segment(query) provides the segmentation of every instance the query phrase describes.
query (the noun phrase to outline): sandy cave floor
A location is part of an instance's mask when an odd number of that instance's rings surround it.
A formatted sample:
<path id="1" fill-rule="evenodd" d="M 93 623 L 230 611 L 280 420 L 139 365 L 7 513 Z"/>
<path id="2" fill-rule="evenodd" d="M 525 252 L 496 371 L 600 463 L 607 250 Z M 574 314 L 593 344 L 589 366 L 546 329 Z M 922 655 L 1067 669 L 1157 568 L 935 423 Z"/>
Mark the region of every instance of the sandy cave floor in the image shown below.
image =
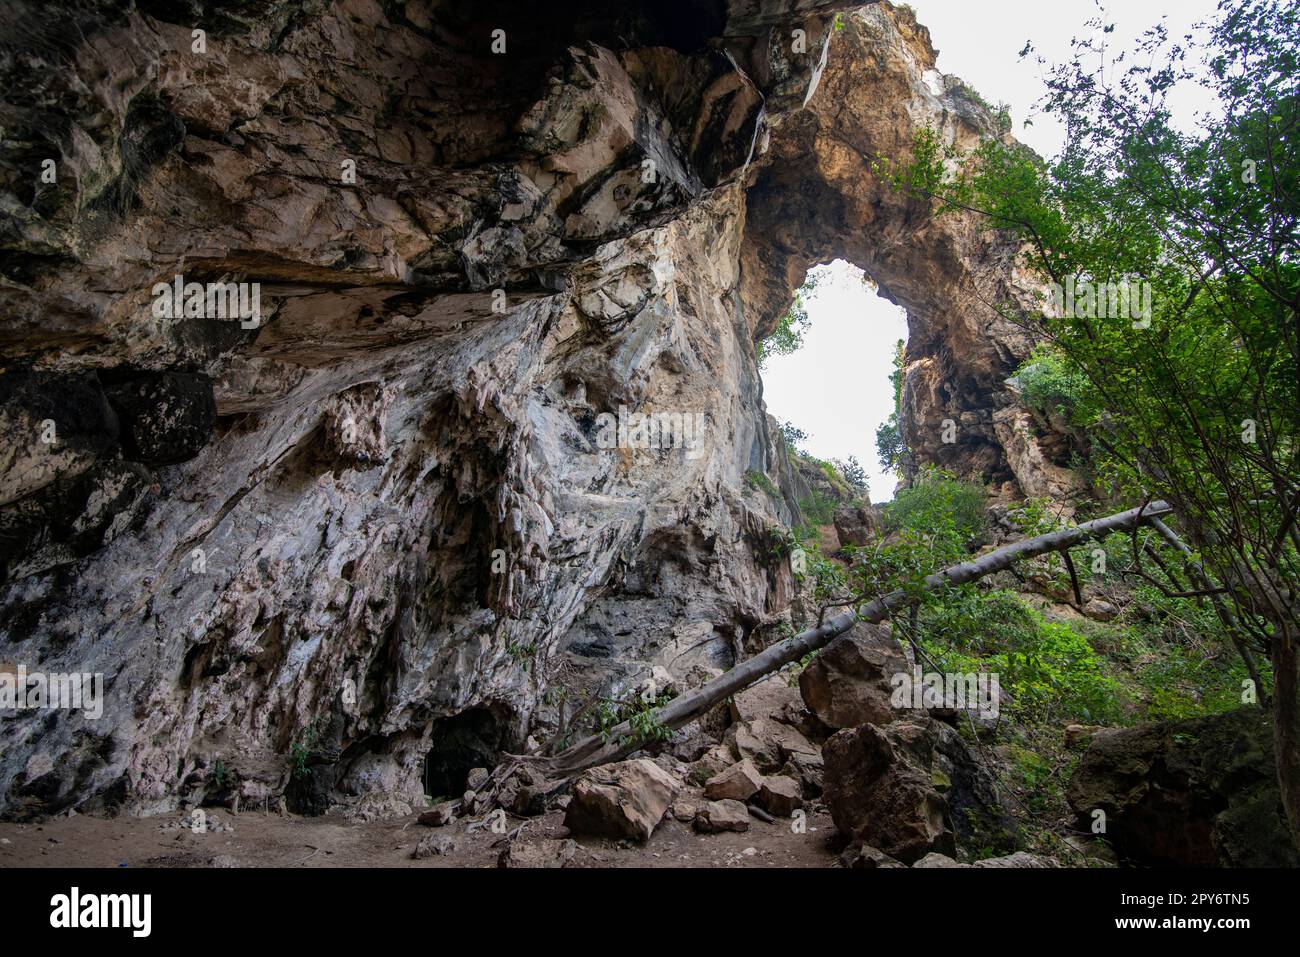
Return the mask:
<path id="1" fill-rule="evenodd" d="M 221 808 L 205 808 L 210 829 L 204 834 L 178 827 L 181 812 L 148 818 L 130 817 L 62 816 L 37 823 L 0 823 L 0 867 L 496 867 L 503 837 L 485 828 L 466 834 L 467 821 L 459 821 L 439 829 L 417 824 L 415 815 L 387 822 L 356 822 L 334 814 L 313 818 L 249 811 L 234 815 Z M 703 835 L 667 815 L 645 846 L 622 841 L 582 838 L 570 867 L 834 867 L 840 844 L 828 813 L 818 805 L 808 811 L 806 833 L 794 833 L 788 820 L 766 823 L 752 818 L 748 832 Z M 560 809 L 540 817 L 508 819 L 509 830 L 529 822 L 516 840 L 529 844 L 569 837 Z M 447 855 L 415 860 L 410 855 L 420 839 L 436 832 L 454 836 L 457 847 Z"/>

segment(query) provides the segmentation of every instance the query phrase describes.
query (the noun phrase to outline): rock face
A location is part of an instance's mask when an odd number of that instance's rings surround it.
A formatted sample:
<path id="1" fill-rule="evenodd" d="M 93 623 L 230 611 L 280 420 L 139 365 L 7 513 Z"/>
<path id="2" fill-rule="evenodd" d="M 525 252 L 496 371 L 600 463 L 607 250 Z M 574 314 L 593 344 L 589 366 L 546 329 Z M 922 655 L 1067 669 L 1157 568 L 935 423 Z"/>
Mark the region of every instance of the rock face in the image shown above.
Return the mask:
<path id="1" fill-rule="evenodd" d="M 898 721 L 883 727 L 869 724 L 835 733 L 822 750 L 825 762 L 825 802 L 839 831 L 853 840 L 863 842 L 908 865 L 932 851 L 951 856 L 956 853 L 957 837 L 997 849 L 1012 849 L 1017 839 L 1015 823 L 1001 805 L 991 775 L 977 764 L 958 735 L 949 726 L 930 719 Z"/>
<path id="2" fill-rule="evenodd" d="M 487 0 L 380 4 L 370 0 L 256 0 L 236 6 L 120 2 L 96 12 L 62 1 L 8 4 L 0 18 L 6 145 L 0 160 L 0 438 L 0 659 L 53 673 L 103 674 L 103 712 L 20 710 L 7 720 L 0 764 L 0 813 L 21 817 L 77 808 L 149 811 L 236 794 L 245 804 L 289 797 L 312 812 L 336 804 L 396 812 L 466 791 L 468 772 L 557 729 L 560 701 L 622 695 L 661 667 L 685 688 L 730 665 L 748 637 L 790 604 L 794 578 L 763 546 L 769 526 L 798 517 L 795 500 L 747 484 L 751 470 L 794 488 L 764 409 L 754 351 L 812 262 L 839 254 L 856 261 L 908 310 L 912 330 L 903 423 L 925 456 L 966 473 L 1010 480 L 1016 471 L 992 423 L 1004 375 L 1029 344 L 969 304 L 1013 279 L 1012 254 L 959 219 L 932 223 L 869 176 L 866 156 L 903 154 L 914 130 L 930 122 L 961 143 L 996 133 L 986 112 L 934 69 L 927 35 L 906 10 L 872 3 L 831 26 L 842 0 L 508 4 Z M 963 423 L 956 447 L 926 439 L 945 416 Z"/>
<path id="3" fill-rule="evenodd" d="M 584 774 L 574 783 L 572 800 L 567 809 L 564 823 L 574 834 L 629 839 L 645 843 L 663 817 L 680 789 L 680 784 L 650 760 L 639 759 L 592 769 Z"/>
<path id="4" fill-rule="evenodd" d="M 975 302 L 996 301 L 1001 294 L 1027 303 L 1037 292 L 1017 283 L 1015 246 L 978 230 L 973 219 L 962 214 L 934 219 L 865 170 L 869 157 L 893 157 L 910 146 L 914 132 L 928 124 L 945 142 L 968 148 L 982 137 L 1009 136 L 959 78 L 938 73 L 928 30 L 905 8 L 878 3 L 846 19 L 847 28 L 837 33 L 817 93 L 805 109 L 783 120 L 772 138 L 771 153 L 747 195 L 748 223 L 743 251 L 745 279 L 741 292 L 749 311 L 774 320 L 811 264 L 842 257 L 862 268 L 878 285 L 882 296 L 906 308 L 909 326 L 902 403 L 902 429 L 918 465 L 934 464 L 982 481 L 1043 489 L 1030 494 L 1046 494 L 1038 427 L 997 414 L 1019 404 L 1006 380 L 1034 345 L 1020 329 Z M 942 441 L 946 420 L 956 428 L 954 443 Z M 1065 473 L 1051 477 L 1065 481 L 1072 494 L 1079 482 Z"/>
<path id="5" fill-rule="evenodd" d="M 1297 867 L 1300 860 L 1289 838 L 1276 779 L 1270 714 L 1255 707 L 1222 715 L 1095 733 L 1077 767 L 1068 788 L 1068 798 L 1084 828 L 1092 828 L 1097 810 L 1105 813 L 1105 838 L 1125 861 L 1148 866 Z"/>

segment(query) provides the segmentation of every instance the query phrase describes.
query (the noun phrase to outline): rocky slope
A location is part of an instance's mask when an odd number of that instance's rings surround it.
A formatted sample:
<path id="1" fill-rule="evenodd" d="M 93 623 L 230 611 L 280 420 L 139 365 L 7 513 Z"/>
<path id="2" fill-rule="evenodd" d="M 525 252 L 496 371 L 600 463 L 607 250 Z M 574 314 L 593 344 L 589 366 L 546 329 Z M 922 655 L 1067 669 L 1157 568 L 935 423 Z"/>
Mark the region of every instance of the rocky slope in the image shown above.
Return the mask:
<path id="1" fill-rule="evenodd" d="M 48 672 L 104 673 L 104 714 L 18 710 L 1 717 L 0 808 L 12 818 L 75 807 L 151 811 L 236 793 L 247 802 L 288 795 L 306 810 L 342 803 L 364 814 L 398 811 L 462 787 L 468 770 L 552 736 L 592 694 L 702 681 L 773 630 L 794 594 L 789 566 L 766 548 L 768 528 L 796 517 L 795 483 L 764 410 L 754 345 L 784 310 L 809 265 L 838 255 L 853 260 L 908 310 L 910 333 L 903 427 L 920 458 L 1027 493 L 1061 492 L 1071 477 L 1050 468 L 1002 381 L 1031 345 L 981 304 L 1014 282 L 1013 252 L 959 217 L 936 222 L 869 174 L 873 156 L 901 157 L 924 124 L 966 144 L 998 130 L 958 81 L 938 75 L 928 35 L 907 10 L 829 0 L 680 0 L 670 3 L 512 5 L 490 1 L 254 0 L 231 4 L 141 2 L 9 4 L 2 23 L 0 373 L 0 661 Z M 258 283 L 261 313 L 248 323 L 200 309 L 160 316 L 156 285 L 184 281 Z M 605 439 L 619 412 L 678 415 L 668 446 Z M 782 496 L 745 482 L 746 472 L 768 472 Z M 939 440 L 943 419 L 958 424 L 957 442 Z"/>

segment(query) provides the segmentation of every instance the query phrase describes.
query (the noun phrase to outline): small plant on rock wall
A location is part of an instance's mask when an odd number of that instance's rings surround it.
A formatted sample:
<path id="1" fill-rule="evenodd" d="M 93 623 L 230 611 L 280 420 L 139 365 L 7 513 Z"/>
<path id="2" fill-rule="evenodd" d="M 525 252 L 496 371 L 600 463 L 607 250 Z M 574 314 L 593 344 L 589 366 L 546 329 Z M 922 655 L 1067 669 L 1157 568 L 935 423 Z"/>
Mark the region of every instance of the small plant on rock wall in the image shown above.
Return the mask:
<path id="1" fill-rule="evenodd" d="M 766 529 L 764 538 L 760 544 L 760 551 L 762 559 L 765 563 L 771 563 L 791 555 L 795 549 L 801 547 L 802 543 L 798 534 L 792 529 L 779 525 L 772 525 Z"/>
<path id="2" fill-rule="evenodd" d="M 748 470 L 745 474 L 745 478 L 746 484 L 750 487 L 764 492 L 773 498 L 779 499 L 780 495 L 779 491 L 771 480 L 765 473 L 754 470 Z"/>
<path id="3" fill-rule="evenodd" d="M 844 565 L 825 556 L 819 546 L 811 543 L 805 546 L 805 556 L 802 565 L 802 572 L 796 570 L 796 579 L 811 584 L 811 598 L 816 605 L 823 605 L 835 602 L 844 597 L 847 580 L 847 573 Z"/>
<path id="4" fill-rule="evenodd" d="M 227 767 L 218 756 L 215 761 L 209 774 L 209 780 L 214 787 L 219 790 L 224 790 L 232 781 L 232 776 L 228 767 Z"/>
<path id="5" fill-rule="evenodd" d="M 536 642 L 526 644 L 512 640 L 507 646 L 507 652 L 516 663 L 521 665 L 525 673 L 529 670 L 532 659 L 536 652 Z"/>
<path id="6" fill-rule="evenodd" d="M 290 758 L 291 776 L 295 779 L 303 779 L 309 776 L 309 758 L 317 739 L 317 730 L 314 722 L 304 730 L 302 738 L 291 745 Z"/>
<path id="7" fill-rule="evenodd" d="M 799 502 L 800 509 L 804 517 L 810 525 L 819 526 L 829 525 L 833 521 L 833 517 L 836 500 L 830 496 L 821 492 L 814 488 L 810 490 L 810 495 Z"/>
<path id="8" fill-rule="evenodd" d="M 800 446 L 809 439 L 809 434 L 790 423 L 786 422 L 780 424 L 779 429 L 780 435 L 785 448 L 786 460 L 793 464 L 796 458 L 806 454 Z"/>
<path id="9" fill-rule="evenodd" d="M 840 474 L 854 493 L 859 497 L 867 495 L 869 489 L 867 476 L 864 468 L 855 456 L 850 455 L 846 460 L 834 460 L 834 464 Z"/>

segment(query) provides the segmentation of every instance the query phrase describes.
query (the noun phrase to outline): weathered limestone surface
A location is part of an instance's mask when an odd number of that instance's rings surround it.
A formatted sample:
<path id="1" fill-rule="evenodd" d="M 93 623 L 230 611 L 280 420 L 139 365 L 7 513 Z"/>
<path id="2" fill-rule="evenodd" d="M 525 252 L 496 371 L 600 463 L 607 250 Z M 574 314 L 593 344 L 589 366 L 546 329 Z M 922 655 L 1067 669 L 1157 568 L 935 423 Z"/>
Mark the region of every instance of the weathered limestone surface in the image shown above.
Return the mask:
<path id="1" fill-rule="evenodd" d="M 749 635 L 786 609 L 795 590 L 788 566 L 764 548 L 769 526 L 793 518 L 795 486 L 763 406 L 754 348 L 812 262 L 840 254 L 860 263 L 911 316 L 905 426 L 927 458 L 994 481 L 1020 478 L 993 415 L 1011 403 L 1000 382 L 1028 345 L 981 310 L 977 297 L 1010 282 L 1012 254 L 961 220 L 931 222 L 872 179 L 863 156 L 902 154 L 915 128 L 930 122 L 966 142 L 991 131 L 987 114 L 935 71 L 926 33 L 903 11 L 871 4 L 831 27 L 840 0 L 538 4 L 256 0 L 240 3 L 8 3 L 0 43 L 0 251 L 0 664 L 106 675 L 104 715 L 18 710 L 0 717 L 0 812 L 15 818 L 73 807 L 152 811 L 238 792 L 244 803 L 287 796 L 305 810 L 342 803 L 366 814 L 405 810 L 426 791 L 459 799 L 466 773 L 555 729 L 562 688 L 572 701 L 639 688 L 658 669 L 685 688 L 730 665 Z M 154 285 L 184 280 L 258 283 L 261 320 L 157 314 Z M 703 415 L 690 448 L 602 448 L 601 416 L 621 411 Z M 956 447 L 931 443 L 935 422 L 956 415 L 963 425 Z M 745 481 L 747 470 L 766 471 L 786 494 L 774 499 Z M 495 28 L 506 30 L 506 53 L 490 50 Z"/>

